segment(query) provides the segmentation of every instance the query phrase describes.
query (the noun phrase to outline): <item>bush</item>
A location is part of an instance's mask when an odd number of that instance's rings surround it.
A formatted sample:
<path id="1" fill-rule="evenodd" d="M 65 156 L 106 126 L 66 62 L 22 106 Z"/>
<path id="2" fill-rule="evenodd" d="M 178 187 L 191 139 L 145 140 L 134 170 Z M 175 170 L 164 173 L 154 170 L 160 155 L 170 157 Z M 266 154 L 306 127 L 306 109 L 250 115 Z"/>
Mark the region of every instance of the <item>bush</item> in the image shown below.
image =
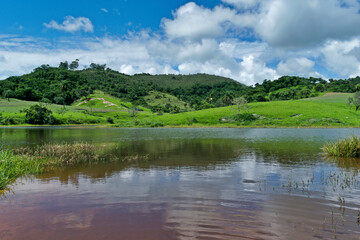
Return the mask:
<path id="1" fill-rule="evenodd" d="M 20 123 L 18 119 L 14 117 L 10 116 L 5 116 L 7 117 L 0 117 L 0 123 L 3 125 L 15 125 Z"/>
<path id="2" fill-rule="evenodd" d="M 155 122 L 151 124 L 151 127 L 162 127 L 165 125 L 163 123 L 159 122 Z"/>
<path id="3" fill-rule="evenodd" d="M 114 124 L 114 119 L 110 117 L 107 117 L 107 122 L 111 124 Z"/>
<path id="4" fill-rule="evenodd" d="M 37 124 L 41 125 L 46 124 L 57 124 L 58 122 L 58 120 L 52 115 L 52 111 L 48 109 L 45 107 L 38 105 L 34 105 L 29 108 L 30 109 L 25 109 L 24 111 L 26 114 L 25 118 L 25 122 L 31 124 Z"/>
<path id="5" fill-rule="evenodd" d="M 236 116 L 236 120 L 239 121 L 246 122 L 246 121 L 248 122 L 256 120 L 256 118 L 253 114 L 249 113 L 242 113 L 244 114 L 239 114 Z"/>

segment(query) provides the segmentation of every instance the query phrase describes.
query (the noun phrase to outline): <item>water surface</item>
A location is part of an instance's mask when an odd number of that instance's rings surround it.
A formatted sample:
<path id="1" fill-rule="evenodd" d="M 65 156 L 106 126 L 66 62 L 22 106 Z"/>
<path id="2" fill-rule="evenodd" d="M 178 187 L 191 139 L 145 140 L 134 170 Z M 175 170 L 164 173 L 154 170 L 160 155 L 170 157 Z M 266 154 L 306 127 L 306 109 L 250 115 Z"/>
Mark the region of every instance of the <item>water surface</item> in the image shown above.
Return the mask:
<path id="1" fill-rule="evenodd" d="M 123 156 L 148 155 L 147 160 L 127 162 L 106 163 L 58 169 L 43 175 L 19 179 L 10 192 L 0 199 L 0 239 L 336 239 L 359 239 L 360 227 L 357 221 L 360 204 L 359 162 L 323 158 L 320 148 L 324 143 L 354 134 L 360 135 L 359 129 L 111 129 L 37 128 L 0 128 L 0 142 L 12 148 L 50 143 L 89 142 L 96 144 L 108 144 L 112 154 Z"/>

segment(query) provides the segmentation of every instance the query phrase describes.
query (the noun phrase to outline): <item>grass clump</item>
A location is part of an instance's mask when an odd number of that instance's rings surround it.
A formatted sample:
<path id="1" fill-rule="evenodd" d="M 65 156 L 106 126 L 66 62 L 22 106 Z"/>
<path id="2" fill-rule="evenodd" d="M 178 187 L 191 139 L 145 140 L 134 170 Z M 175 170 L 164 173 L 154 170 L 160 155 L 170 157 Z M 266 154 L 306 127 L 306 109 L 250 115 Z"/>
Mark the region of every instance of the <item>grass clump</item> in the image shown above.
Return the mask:
<path id="1" fill-rule="evenodd" d="M 9 150 L 0 150 L 0 190 L 5 190 L 8 185 L 15 181 L 19 177 L 24 175 L 33 174 L 39 173 L 43 171 L 43 165 L 40 160 L 34 161 L 23 156 L 18 156 Z"/>
<path id="2" fill-rule="evenodd" d="M 26 147 L 13 150 L 16 155 L 24 156 L 29 159 L 46 159 L 46 165 L 51 166 L 67 166 L 79 164 L 86 163 L 96 162 L 100 160 L 100 156 L 97 154 L 97 150 L 96 146 L 88 143 L 76 143 L 72 144 L 47 144 L 39 146 L 32 148 Z"/>
<path id="3" fill-rule="evenodd" d="M 329 143 L 325 145 L 322 149 L 328 156 L 341 157 L 349 157 L 356 158 L 360 157 L 360 138 L 355 136 L 352 136 L 345 139 L 339 139 L 337 142 L 333 143 Z"/>
<path id="4" fill-rule="evenodd" d="M 64 167 L 82 165 L 103 162 L 131 162 L 150 159 L 148 155 L 136 155 L 134 156 L 122 153 L 117 151 L 117 146 L 107 145 L 98 145 L 87 143 L 66 143 L 64 144 L 48 144 L 32 147 L 24 147 L 12 150 L 4 149 L 0 149 L 0 191 L 6 190 L 7 186 L 13 183 L 18 177 L 48 172 L 53 170 L 54 167 Z"/>

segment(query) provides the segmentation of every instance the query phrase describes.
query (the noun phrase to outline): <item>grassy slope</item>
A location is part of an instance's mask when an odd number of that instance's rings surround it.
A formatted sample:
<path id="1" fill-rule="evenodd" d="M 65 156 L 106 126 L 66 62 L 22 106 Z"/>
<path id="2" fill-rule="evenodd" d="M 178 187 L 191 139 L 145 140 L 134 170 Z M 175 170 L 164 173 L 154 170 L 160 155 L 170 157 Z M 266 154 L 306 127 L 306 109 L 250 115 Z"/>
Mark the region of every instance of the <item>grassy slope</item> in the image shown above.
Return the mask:
<path id="1" fill-rule="evenodd" d="M 120 99 L 104 93 L 101 91 L 95 91 L 94 93 L 85 98 L 81 99 L 73 104 L 71 105 L 77 108 L 76 109 L 90 108 L 94 111 L 99 111 L 106 112 L 103 110 L 107 110 L 112 111 L 110 110 L 119 111 L 127 111 L 128 108 L 132 108 L 133 104 L 132 103 L 123 101 Z M 150 110 L 145 108 L 141 107 L 139 108 L 143 111 L 148 111 Z"/>
<path id="2" fill-rule="evenodd" d="M 152 106 L 159 105 L 163 107 L 168 103 L 174 106 L 176 105 L 177 106 L 181 109 L 185 109 L 186 103 L 180 100 L 176 97 L 172 95 L 155 91 L 151 91 L 150 94 L 144 97 L 148 105 Z"/>
<path id="3" fill-rule="evenodd" d="M 203 110 L 194 112 L 190 112 L 173 115 L 165 115 L 154 118 L 154 120 L 162 122 L 166 125 L 188 125 L 195 118 L 200 124 L 192 124 L 195 125 L 214 125 L 231 126 L 240 125 L 252 127 L 260 127 L 264 126 L 273 127 L 306 127 L 347 126 L 351 126 L 356 127 L 360 126 L 360 112 L 355 112 L 354 108 L 350 109 L 346 104 L 346 99 L 352 94 L 327 94 L 323 96 L 311 99 L 301 100 L 252 103 L 248 104 L 248 108 L 247 112 L 258 115 L 262 118 L 255 121 L 239 124 L 233 122 L 221 123 L 220 119 L 228 117 L 232 117 L 237 114 L 237 110 L 235 106 Z"/>
<path id="4" fill-rule="evenodd" d="M 79 107 L 73 106 L 67 107 L 68 111 L 63 115 L 57 112 L 63 107 L 58 105 L 49 105 L 48 107 L 53 111 L 55 116 L 62 119 L 79 119 L 91 124 L 91 119 L 101 124 L 107 124 L 106 120 L 109 116 L 114 119 L 116 126 L 123 127 L 128 127 L 139 126 L 143 127 L 160 126 L 186 126 L 199 127 L 203 126 L 234 127 L 238 126 L 243 127 L 360 127 L 360 112 L 355 112 L 353 107 L 351 110 L 346 104 L 347 99 L 351 94 L 328 93 L 320 97 L 299 100 L 249 103 L 246 112 L 257 115 L 258 119 L 251 122 L 238 122 L 227 120 L 236 116 L 237 112 L 236 106 L 217 108 L 174 114 L 157 115 L 152 113 L 147 109 L 138 113 L 135 118 L 131 118 L 126 108 L 105 108 L 103 101 L 96 102 L 94 106 L 89 107 L 89 104 L 84 104 Z M 0 100 L 0 110 L 3 116 L 10 115 L 23 117 L 24 113 L 18 113 L 19 110 L 34 104 L 34 102 L 28 102 L 12 99 L 9 103 L 5 100 Z M 132 107 L 130 104 L 97 91 L 91 98 L 102 98 L 117 105 Z M 85 114 L 83 109 L 87 109 L 89 113 Z"/>

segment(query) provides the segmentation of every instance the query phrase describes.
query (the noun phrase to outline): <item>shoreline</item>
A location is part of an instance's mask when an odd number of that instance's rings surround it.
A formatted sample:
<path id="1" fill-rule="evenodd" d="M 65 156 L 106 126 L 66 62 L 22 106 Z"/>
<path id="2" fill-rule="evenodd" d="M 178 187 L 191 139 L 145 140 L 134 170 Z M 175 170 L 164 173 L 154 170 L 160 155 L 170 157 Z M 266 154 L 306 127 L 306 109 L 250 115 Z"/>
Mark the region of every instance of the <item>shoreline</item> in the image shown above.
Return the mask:
<path id="1" fill-rule="evenodd" d="M 333 129 L 340 128 L 338 129 L 353 128 L 355 129 L 360 128 L 360 126 L 272 126 L 268 125 L 250 126 L 236 126 L 228 125 L 224 126 L 220 125 L 194 125 L 196 124 L 190 125 L 164 126 L 160 127 L 138 126 L 124 126 L 124 127 L 105 124 L 93 125 L 95 124 L 88 125 L 84 124 L 78 125 L 32 125 L 26 124 L 28 125 L 0 125 L 0 128 L 75 128 L 107 128 L 112 129 L 110 128 L 127 129 L 172 129 L 170 128 L 177 129 L 205 129 L 207 128 L 212 129 L 217 128 L 221 129 L 225 128 L 240 129 L 242 128 L 247 129 L 252 128 L 257 129 L 264 128 L 275 129 L 279 128 L 284 129 L 293 129 L 297 128 L 302 129 Z"/>

